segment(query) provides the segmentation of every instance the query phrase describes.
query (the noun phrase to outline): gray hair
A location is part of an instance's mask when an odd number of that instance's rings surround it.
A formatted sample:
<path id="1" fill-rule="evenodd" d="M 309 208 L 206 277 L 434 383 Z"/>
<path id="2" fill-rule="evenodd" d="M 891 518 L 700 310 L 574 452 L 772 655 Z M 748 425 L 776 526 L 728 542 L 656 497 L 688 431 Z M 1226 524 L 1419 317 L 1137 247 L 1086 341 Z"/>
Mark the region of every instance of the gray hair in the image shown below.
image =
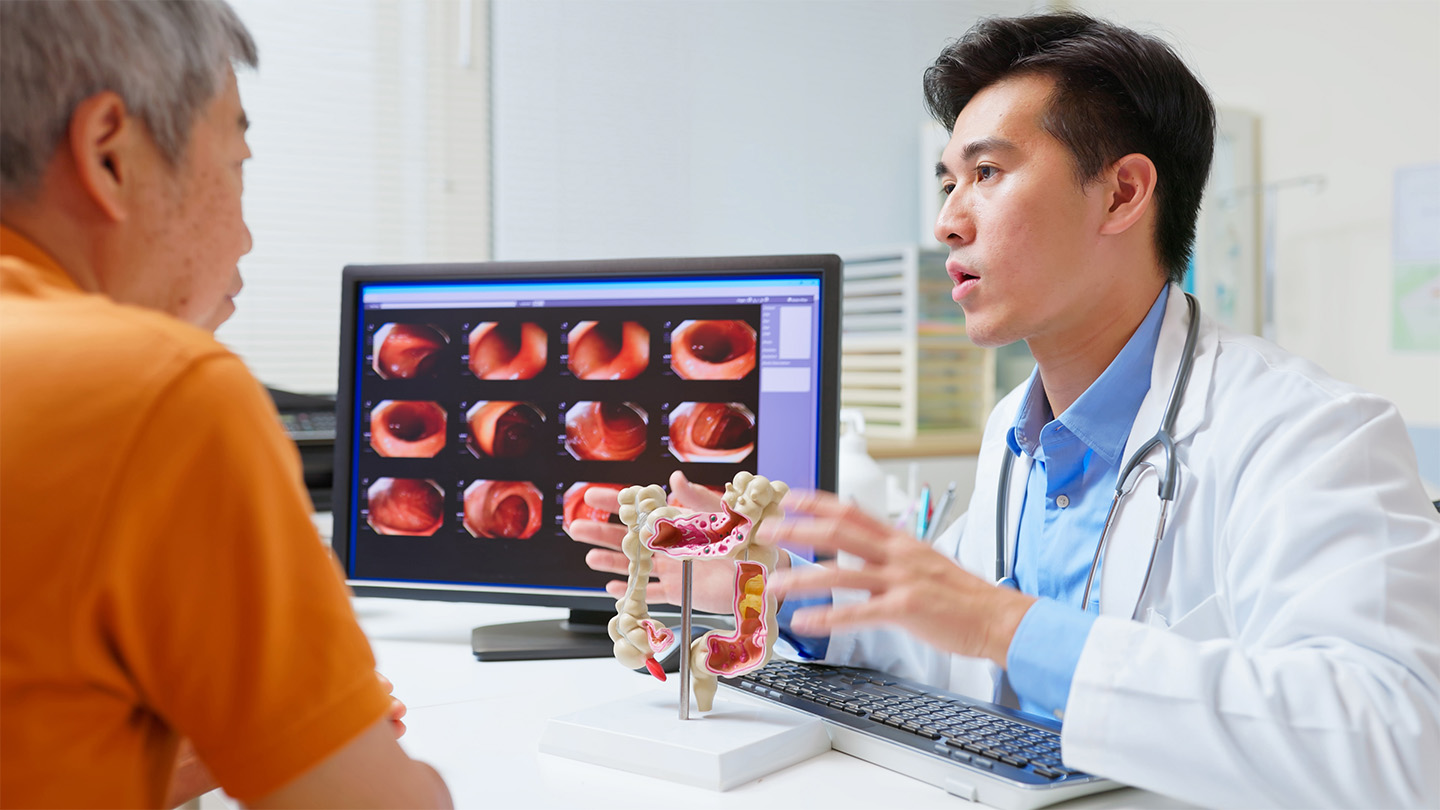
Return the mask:
<path id="1" fill-rule="evenodd" d="M 200 109 L 214 99 L 233 64 L 258 67 L 257 46 L 236 13 L 221 0 L 0 0 L 0 197 L 25 196 L 31 193 L 65 134 L 76 106 L 88 97 L 107 90 L 119 94 L 131 113 L 144 122 L 161 152 L 173 165 L 179 162 Z"/>

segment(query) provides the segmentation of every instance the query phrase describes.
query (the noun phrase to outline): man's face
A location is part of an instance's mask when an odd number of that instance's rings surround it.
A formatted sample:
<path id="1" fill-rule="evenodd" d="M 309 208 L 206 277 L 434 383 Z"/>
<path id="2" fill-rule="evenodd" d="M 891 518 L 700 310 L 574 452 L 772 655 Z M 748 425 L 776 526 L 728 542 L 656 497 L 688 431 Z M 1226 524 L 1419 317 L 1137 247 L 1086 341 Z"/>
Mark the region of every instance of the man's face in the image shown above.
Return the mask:
<path id="1" fill-rule="evenodd" d="M 251 155 L 244 136 L 247 125 L 233 71 L 219 94 L 199 112 L 178 167 L 168 166 L 157 151 L 144 169 L 152 179 L 138 199 L 134 212 L 141 243 L 117 299 L 167 312 L 185 321 L 212 331 L 234 314 L 233 298 L 243 286 L 236 262 L 253 247 L 251 236 L 242 216 L 242 163 Z"/>
<path id="2" fill-rule="evenodd" d="M 1092 267 L 1104 211 L 1103 193 L 1077 184 L 1071 153 L 1040 125 L 1054 81 L 1045 76 L 1019 76 L 991 85 L 974 96 L 957 118 L 936 174 L 946 198 L 936 223 L 935 236 L 950 249 L 946 269 L 955 285 L 951 296 L 965 310 L 967 335 L 979 346 L 1000 346 L 1019 340 L 1038 341 L 1063 340 L 1102 303 L 1107 278 L 1119 268 Z"/>

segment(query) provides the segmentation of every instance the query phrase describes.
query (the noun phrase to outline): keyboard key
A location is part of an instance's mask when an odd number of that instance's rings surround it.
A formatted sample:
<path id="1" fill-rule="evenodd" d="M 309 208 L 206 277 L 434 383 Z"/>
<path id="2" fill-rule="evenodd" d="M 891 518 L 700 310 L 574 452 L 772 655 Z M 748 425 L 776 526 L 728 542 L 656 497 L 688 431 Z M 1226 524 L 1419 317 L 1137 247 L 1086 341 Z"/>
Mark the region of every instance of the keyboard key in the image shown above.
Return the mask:
<path id="1" fill-rule="evenodd" d="M 1034 772 L 1039 775 L 1048 779 L 1054 779 L 1059 778 L 1061 774 L 1046 767 L 1037 765 L 1034 769 Z"/>

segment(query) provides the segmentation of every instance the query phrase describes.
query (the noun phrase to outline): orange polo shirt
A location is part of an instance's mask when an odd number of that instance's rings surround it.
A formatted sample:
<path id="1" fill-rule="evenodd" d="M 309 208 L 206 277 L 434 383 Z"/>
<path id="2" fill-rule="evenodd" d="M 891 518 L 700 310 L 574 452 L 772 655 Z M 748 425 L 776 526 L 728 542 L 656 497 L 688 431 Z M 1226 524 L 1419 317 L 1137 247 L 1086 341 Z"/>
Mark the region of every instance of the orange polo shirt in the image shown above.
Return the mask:
<path id="1" fill-rule="evenodd" d="M 354 617 L 338 567 L 312 526 L 297 453 L 280 428 L 271 402 L 240 360 L 205 332 L 170 317 L 81 291 L 49 256 L 12 230 L 0 229 L 0 804 L 7 806 L 155 807 L 162 803 L 180 736 L 188 737 L 227 793 L 243 800 L 261 797 L 303 774 L 385 715 L 389 698 L 374 676 L 372 652 Z"/>

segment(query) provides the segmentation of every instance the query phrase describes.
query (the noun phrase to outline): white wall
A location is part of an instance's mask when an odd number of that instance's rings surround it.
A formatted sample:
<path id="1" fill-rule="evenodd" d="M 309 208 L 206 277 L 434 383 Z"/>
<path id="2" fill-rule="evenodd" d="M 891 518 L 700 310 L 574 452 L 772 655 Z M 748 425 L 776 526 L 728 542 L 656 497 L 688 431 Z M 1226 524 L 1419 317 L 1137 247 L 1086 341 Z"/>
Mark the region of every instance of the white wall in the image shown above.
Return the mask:
<path id="1" fill-rule="evenodd" d="M 1276 223 L 1276 338 L 1287 349 L 1315 360 L 1334 375 L 1394 400 L 1411 426 L 1433 428 L 1420 435 L 1422 466 L 1440 464 L 1440 354 L 1391 350 L 1391 235 L 1395 168 L 1440 161 L 1440 4 L 1432 0 L 1351 0 L 1347 2 L 1294 2 L 1279 0 L 1158 2 L 1154 0 L 1084 0 L 1073 4 L 1085 11 L 1166 37 L 1201 76 L 1220 105 L 1243 108 L 1261 117 L 1261 172 L 1266 184 L 1317 174 L 1325 178 L 1323 189 L 1280 190 Z"/>
<path id="2" fill-rule="evenodd" d="M 853 2 L 694 0 L 687 2 L 580 0 L 496 0 L 493 5 L 494 79 L 494 250 L 498 259 L 860 250 L 909 242 L 916 239 L 919 125 L 926 120 L 920 88 L 921 74 L 947 40 L 960 36 L 980 14 L 1019 13 L 1031 7 L 1028 0 L 863 1 Z"/>

